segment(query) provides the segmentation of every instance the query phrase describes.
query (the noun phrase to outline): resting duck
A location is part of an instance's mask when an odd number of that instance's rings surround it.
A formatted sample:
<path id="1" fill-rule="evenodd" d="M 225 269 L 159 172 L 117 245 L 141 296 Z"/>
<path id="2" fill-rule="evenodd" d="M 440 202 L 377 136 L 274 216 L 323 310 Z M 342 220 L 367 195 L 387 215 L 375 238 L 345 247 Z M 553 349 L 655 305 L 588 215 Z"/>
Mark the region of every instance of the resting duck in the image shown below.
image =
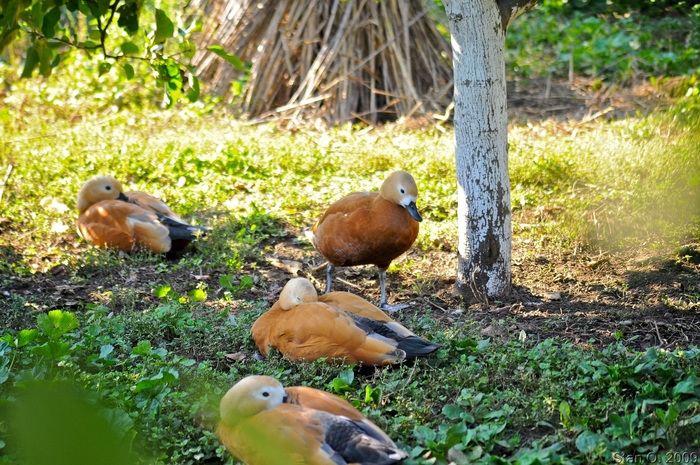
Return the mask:
<path id="1" fill-rule="evenodd" d="M 352 364 L 380 365 L 395 364 L 407 357 L 416 357 L 426 355 L 437 349 L 439 345 L 420 338 L 398 323 L 392 320 L 379 309 L 360 298 L 348 298 L 348 293 L 334 292 L 323 296 L 321 302 L 311 282 L 304 278 L 294 278 L 285 285 L 277 302 L 254 323 L 251 332 L 258 348 L 265 357 L 271 345 L 292 361 L 315 361 L 320 358 Z"/>
<path id="2" fill-rule="evenodd" d="M 124 252 L 146 249 L 156 253 L 162 253 L 183 248 L 197 237 L 197 233 L 209 229 L 204 227 L 189 225 L 172 211 L 168 206 L 158 199 L 145 193 L 136 191 L 124 193 L 120 182 L 111 176 L 95 176 L 85 183 L 78 194 L 77 205 L 79 213 L 78 232 L 85 240 L 99 247 L 115 247 Z"/>
<path id="3" fill-rule="evenodd" d="M 404 171 L 397 171 L 390 174 L 382 184 L 379 193 L 352 193 L 333 203 L 316 223 L 310 232 L 309 237 L 317 250 L 328 262 L 327 270 L 326 293 L 330 292 L 333 268 L 337 266 L 353 266 L 367 264 L 375 264 L 379 269 L 381 295 L 380 307 L 385 310 L 397 310 L 408 305 L 389 306 L 387 302 L 385 279 L 386 271 L 393 260 L 408 250 L 414 242 L 418 234 L 421 217 L 416 206 L 418 193 L 415 181 L 411 175 Z"/>
<path id="4" fill-rule="evenodd" d="M 273 465 L 288 464 L 329 465 L 364 464 L 391 465 L 406 458 L 407 454 L 401 450 L 382 432 L 378 434 L 376 424 L 368 428 L 367 423 L 326 410 L 289 403 L 289 394 L 279 381 L 267 376 L 249 376 L 236 383 L 220 401 L 221 420 L 216 433 L 222 443 L 230 453 L 247 465 Z"/>

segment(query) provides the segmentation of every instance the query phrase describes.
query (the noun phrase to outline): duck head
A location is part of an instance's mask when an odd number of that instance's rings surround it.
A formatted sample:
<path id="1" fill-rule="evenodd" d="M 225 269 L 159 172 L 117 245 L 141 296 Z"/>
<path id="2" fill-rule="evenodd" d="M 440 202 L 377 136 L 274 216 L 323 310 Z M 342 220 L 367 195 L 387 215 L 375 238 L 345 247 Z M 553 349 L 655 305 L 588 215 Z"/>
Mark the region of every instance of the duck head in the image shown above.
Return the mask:
<path id="1" fill-rule="evenodd" d="M 105 200 L 119 200 L 128 201 L 128 198 L 124 195 L 121 183 L 116 179 L 110 176 L 95 176 L 84 183 L 78 195 L 77 202 L 77 207 L 80 214 L 96 203 Z"/>
<path id="2" fill-rule="evenodd" d="M 244 378 L 235 384 L 224 396 L 220 402 L 220 413 L 223 422 L 230 426 L 234 426 L 241 421 L 285 402 L 287 395 L 283 386 L 278 380 L 268 376 L 255 375 Z"/>
<path id="3" fill-rule="evenodd" d="M 290 310 L 300 304 L 318 301 L 318 296 L 316 290 L 311 282 L 305 278 L 294 278 L 287 282 L 280 294 L 279 301 L 280 305 L 283 310 Z"/>
<path id="4" fill-rule="evenodd" d="M 412 218 L 419 222 L 423 220 L 417 209 L 416 202 L 418 194 L 417 187 L 414 178 L 408 173 L 404 171 L 395 171 L 388 176 L 383 183 L 380 189 L 380 195 L 385 199 L 406 208 Z"/>

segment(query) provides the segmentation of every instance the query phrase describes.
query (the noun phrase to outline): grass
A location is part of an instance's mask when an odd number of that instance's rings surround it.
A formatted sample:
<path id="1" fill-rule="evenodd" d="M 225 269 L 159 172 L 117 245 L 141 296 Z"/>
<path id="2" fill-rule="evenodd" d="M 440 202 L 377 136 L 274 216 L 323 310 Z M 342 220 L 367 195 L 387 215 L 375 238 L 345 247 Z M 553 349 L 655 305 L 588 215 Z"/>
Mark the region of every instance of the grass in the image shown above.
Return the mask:
<path id="1" fill-rule="evenodd" d="M 212 434 L 218 399 L 240 376 L 269 373 L 289 385 L 308 385 L 345 395 L 412 455 L 407 464 L 486 463 L 604 463 L 647 460 L 650 453 L 674 462 L 673 452 L 692 454 L 700 448 L 700 349 L 693 347 L 637 352 L 621 332 L 616 343 L 600 350 L 558 339 L 535 341 L 506 318 L 495 324 L 506 337 L 484 338 L 479 325 L 466 316 L 447 326 L 427 306 L 399 318 L 417 332 L 444 345 L 434 357 L 388 369 L 293 364 L 276 355 L 264 361 L 253 360 L 249 327 L 270 304 L 263 298 L 241 298 L 275 241 L 311 224 L 331 201 L 351 191 L 376 189 L 388 171 L 408 169 L 417 179 L 423 223 L 417 245 L 422 251 L 456 250 L 456 191 L 451 130 L 414 131 L 391 125 L 379 130 L 344 125 L 321 133 L 308 127 L 289 134 L 271 125 L 253 126 L 234 120 L 212 101 L 167 112 L 155 108 L 147 91 L 108 75 L 99 80 L 78 56 L 51 79 L 15 82 L 0 111 L 0 164 L 14 166 L 0 203 L 0 277 L 3 289 L 13 290 L 0 298 L 0 463 L 31 463 L 33 428 L 46 423 L 54 433 L 105 421 L 114 431 L 104 441 L 132 455 L 120 461 L 159 464 L 234 463 Z M 670 110 L 608 122 L 601 119 L 582 124 L 531 120 L 510 127 L 510 162 L 515 240 L 528 244 L 529 254 L 545 248 L 636 249 L 693 258 L 698 250 L 680 245 L 700 239 L 699 206 L 700 146 L 697 85 L 690 79 L 688 97 Z M 88 247 L 75 234 L 75 197 L 82 182 L 96 173 L 112 173 L 130 188 L 155 193 L 188 219 L 216 228 L 192 253 L 172 260 L 146 253 L 125 257 Z M 76 302 L 55 304 L 44 285 L 54 281 Z M 85 414 L 70 424 L 66 414 L 43 415 L 64 404 Z M 697 311 L 697 288 L 674 306 Z M 54 434 L 53 450 L 86 439 Z M 267 291 L 275 282 L 258 275 L 255 287 Z M 416 276 L 416 286 L 430 286 L 431 275 Z M 13 81 L 13 68 L 2 68 L 3 82 Z M 223 277 L 220 281 L 199 279 L 194 274 Z M 400 265 L 402 274 L 415 273 L 409 265 Z"/>

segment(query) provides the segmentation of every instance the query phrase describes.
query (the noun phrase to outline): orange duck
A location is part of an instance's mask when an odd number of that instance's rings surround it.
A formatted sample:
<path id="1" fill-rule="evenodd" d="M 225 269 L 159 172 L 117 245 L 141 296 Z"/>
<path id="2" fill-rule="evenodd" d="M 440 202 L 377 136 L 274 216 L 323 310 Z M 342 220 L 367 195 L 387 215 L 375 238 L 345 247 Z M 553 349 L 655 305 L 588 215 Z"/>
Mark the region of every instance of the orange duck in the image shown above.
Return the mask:
<path id="1" fill-rule="evenodd" d="M 408 250 L 416 239 L 422 219 L 416 207 L 418 193 L 415 181 L 411 175 L 404 171 L 397 171 L 390 174 L 382 184 L 379 193 L 352 193 L 333 203 L 313 227 L 309 235 L 314 246 L 328 262 L 327 271 L 326 293 L 330 292 L 333 268 L 337 266 L 353 266 L 367 264 L 375 264 L 379 269 L 381 295 L 380 307 L 385 310 L 397 310 L 408 305 L 389 306 L 387 302 L 385 280 L 386 271 L 393 260 Z"/>
<path id="2" fill-rule="evenodd" d="M 115 247 L 124 252 L 146 249 L 156 253 L 162 253 L 183 248 L 197 237 L 197 232 L 208 230 L 208 228 L 189 225 L 172 211 L 168 206 L 158 199 L 145 193 L 135 191 L 124 193 L 120 182 L 111 176 L 95 176 L 85 183 L 78 194 L 77 205 L 79 213 L 78 231 L 85 240 L 99 247 Z"/>
<path id="3" fill-rule="evenodd" d="M 333 400 L 327 397 L 331 409 L 319 408 L 290 402 L 289 390 L 294 388 L 285 389 L 279 381 L 267 376 L 249 376 L 236 383 L 220 401 L 221 420 L 216 433 L 222 443 L 231 454 L 248 465 L 272 465 L 287 464 L 310 465 L 369 464 L 391 465 L 406 458 L 407 454 L 398 448 L 381 430 L 341 399 Z M 350 417 L 335 411 L 338 404 L 354 410 L 361 419 Z"/>
<path id="4" fill-rule="evenodd" d="M 324 357 L 330 361 L 341 359 L 347 364 L 363 363 L 367 365 L 380 365 L 395 364 L 406 358 L 426 355 L 437 349 L 439 345 L 420 338 L 398 323 L 392 320 L 380 310 L 362 299 L 343 292 L 336 292 L 324 295 L 321 302 L 311 282 L 304 278 L 294 278 L 287 283 L 272 308 L 260 316 L 250 330 L 258 348 L 265 357 L 271 345 L 292 361 L 314 361 Z"/>

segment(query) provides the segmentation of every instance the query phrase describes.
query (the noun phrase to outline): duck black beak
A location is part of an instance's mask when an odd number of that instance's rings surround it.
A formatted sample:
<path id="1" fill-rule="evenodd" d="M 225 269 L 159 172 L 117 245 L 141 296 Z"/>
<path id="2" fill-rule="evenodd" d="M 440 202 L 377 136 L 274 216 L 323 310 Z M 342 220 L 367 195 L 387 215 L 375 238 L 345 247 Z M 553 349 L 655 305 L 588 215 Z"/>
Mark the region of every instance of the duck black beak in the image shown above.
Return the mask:
<path id="1" fill-rule="evenodd" d="M 120 192 L 118 198 L 117 196 L 117 200 L 119 200 L 127 202 L 129 201 L 128 197 L 122 192 Z"/>
<path id="2" fill-rule="evenodd" d="M 409 213 L 412 217 L 414 219 L 419 222 L 421 222 L 422 218 L 417 209 L 415 202 L 411 202 L 405 207 Z"/>

